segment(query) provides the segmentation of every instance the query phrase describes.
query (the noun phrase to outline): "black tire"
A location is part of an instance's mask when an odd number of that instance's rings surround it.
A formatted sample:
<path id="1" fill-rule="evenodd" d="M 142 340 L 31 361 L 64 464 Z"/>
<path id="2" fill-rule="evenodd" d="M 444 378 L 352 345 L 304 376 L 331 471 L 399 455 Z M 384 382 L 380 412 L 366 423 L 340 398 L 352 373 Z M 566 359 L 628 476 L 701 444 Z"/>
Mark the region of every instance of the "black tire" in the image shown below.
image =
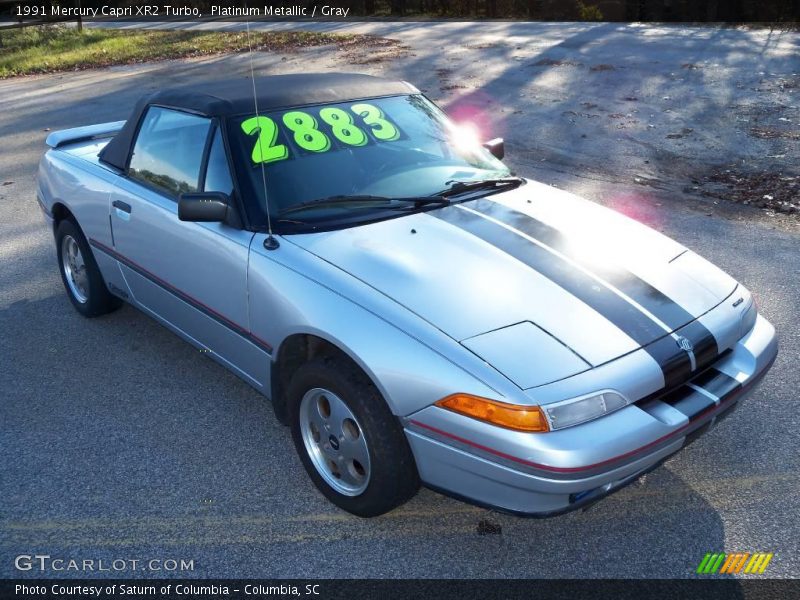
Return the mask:
<path id="1" fill-rule="evenodd" d="M 420 487 L 419 477 L 411 450 L 398 420 L 390 411 L 383 397 L 365 374 L 348 360 L 332 357 L 316 358 L 301 366 L 293 376 L 287 390 L 287 405 L 293 440 L 304 467 L 317 488 L 333 503 L 348 512 L 363 517 L 377 516 L 398 507 L 414 496 Z M 346 495 L 333 488 L 320 474 L 311 458 L 304 442 L 300 424 L 302 398 L 314 387 L 332 391 L 346 406 L 355 417 L 363 432 L 369 451 L 370 468 L 367 488 L 357 495 Z"/>
<path id="2" fill-rule="evenodd" d="M 67 218 L 60 222 L 56 230 L 56 244 L 59 270 L 65 289 L 70 300 L 77 311 L 85 317 L 90 318 L 106 314 L 115 310 L 121 306 L 122 301 L 108 291 L 90 247 L 84 235 L 75 222 Z M 79 297 L 80 290 L 73 290 L 65 267 L 64 254 L 65 238 L 69 238 L 76 242 L 82 259 L 85 276 L 84 287 L 85 294 L 83 298 Z"/>

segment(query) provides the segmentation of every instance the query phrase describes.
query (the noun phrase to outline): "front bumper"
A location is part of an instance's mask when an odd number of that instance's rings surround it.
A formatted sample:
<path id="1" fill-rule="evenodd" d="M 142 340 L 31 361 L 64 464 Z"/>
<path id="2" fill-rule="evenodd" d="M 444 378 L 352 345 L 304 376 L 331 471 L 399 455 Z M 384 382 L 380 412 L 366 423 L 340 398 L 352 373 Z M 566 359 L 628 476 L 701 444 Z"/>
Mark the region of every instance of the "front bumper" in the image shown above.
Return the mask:
<path id="1" fill-rule="evenodd" d="M 663 396 L 632 404 L 614 413 L 590 422 L 545 434 L 529 434 L 504 430 L 433 406 L 406 418 L 405 431 L 416 460 L 421 479 L 428 487 L 476 504 L 527 516 L 550 516 L 584 507 L 625 486 L 659 465 L 670 456 L 707 431 L 736 408 L 739 402 L 753 391 L 771 366 L 777 354 L 777 342 L 774 327 L 759 315 L 752 329 L 713 365 L 679 388 Z"/>

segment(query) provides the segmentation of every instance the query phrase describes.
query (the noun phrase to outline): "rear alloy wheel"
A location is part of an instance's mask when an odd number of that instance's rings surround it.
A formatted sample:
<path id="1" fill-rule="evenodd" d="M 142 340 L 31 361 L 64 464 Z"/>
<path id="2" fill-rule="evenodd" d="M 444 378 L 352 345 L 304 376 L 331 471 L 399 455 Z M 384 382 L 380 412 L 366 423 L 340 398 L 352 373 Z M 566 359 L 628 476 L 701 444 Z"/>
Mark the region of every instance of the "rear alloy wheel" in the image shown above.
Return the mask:
<path id="1" fill-rule="evenodd" d="M 65 234 L 62 239 L 61 248 L 62 262 L 62 268 L 69 291 L 78 303 L 83 304 L 87 303 L 89 299 L 89 284 L 85 261 L 76 240 L 70 234 Z"/>
<path id="2" fill-rule="evenodd" d="M 410 499 L 419 488 L 419 479 L 411 452 L 400 425 L 371 381 L 356 367 L 341 359 L 322 358 L 313 360 L 300 367 L 293 377 L 288 390 L 289 410 L 293 438 L 299 455 L 311 479 L 322 493 L 337 506 L 356 515 L 367 517 L 385 513 Z"/>
<path id="3" fill-rule="evenodd" d="M 56 240 L 59 268 L 64 286 L 73 305 L 85 317 L 94 317 L 108 313 L 121 306 L 121 300 L 110 294 L 103 279 L 87 241 L 80 229 L 72 220 L 66 219 L 60 222 L 56 231 Z"/>

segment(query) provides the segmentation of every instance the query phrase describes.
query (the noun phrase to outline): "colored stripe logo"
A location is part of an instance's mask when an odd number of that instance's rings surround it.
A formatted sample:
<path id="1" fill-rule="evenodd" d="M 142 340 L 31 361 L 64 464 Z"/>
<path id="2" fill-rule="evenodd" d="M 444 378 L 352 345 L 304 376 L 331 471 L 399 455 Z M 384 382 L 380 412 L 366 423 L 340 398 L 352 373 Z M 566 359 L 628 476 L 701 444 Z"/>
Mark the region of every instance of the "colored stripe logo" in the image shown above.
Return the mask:
<path id="1" fill-rule="evenodd" d="M 759 574 L 764 573 L 774 553 L 706 553 L 696 570 L 696 574 L 737 574 L 741 573 L 750 574 Z"/>

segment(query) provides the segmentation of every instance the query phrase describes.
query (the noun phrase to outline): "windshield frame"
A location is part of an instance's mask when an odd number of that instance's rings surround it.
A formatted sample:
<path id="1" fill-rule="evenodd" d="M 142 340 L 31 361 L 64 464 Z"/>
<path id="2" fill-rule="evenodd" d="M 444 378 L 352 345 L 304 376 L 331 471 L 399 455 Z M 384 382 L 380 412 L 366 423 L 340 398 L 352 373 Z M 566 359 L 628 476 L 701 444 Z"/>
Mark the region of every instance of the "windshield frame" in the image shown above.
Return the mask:
<path id="1" fill-rule="evenodd" d="M 290 216 L 284 219 L 276 218 L 280 209 L 270 201 L 270 213 L 273 234 L 284 235 L 342 229 L 376 222 L 441 208 L 445 204 L 439 203 L 426 204 L 419 206 L 411 206 L 406 210 L 398 210 L 396 206 L 391 207 L 375 205 L 341 211 L 341 216 L 313 219 L 306 216 Z M 244 170 L 250 167 L 250 159 L 243 144 L 233 137 L 239 134 L 234 124 L 243 117 L 256 115 L 254 110 L 249 112 L 226 116 L 223 134 L 228 151 L 235 181 L 250 230 L 260 232 L 267 232 L 267 214 L 264 207 L 259 201 L 264 192 L 254 186 L 254 180 L 261 177 L 253 178 Z M 353 98 L 335 103 L 340 104 L 416 96 L 425 100 L 445 121 L 452 122 L 443 110 L 423 93 L 403 93 L 397 94 Z M 470 190 L 449 199 L 448 205 L 458 203 L 504 191 L 503 186 L 496 189 Z M 299 109 L 332 105 L 331 103 L 316 102 L 273 108 L 259 113 L 263 115 Z M 499 161 L 507 168 L 509 178 L 515 175 L 508 166 Z M 524 185 L 524 179 L 519 185 Z"/>

